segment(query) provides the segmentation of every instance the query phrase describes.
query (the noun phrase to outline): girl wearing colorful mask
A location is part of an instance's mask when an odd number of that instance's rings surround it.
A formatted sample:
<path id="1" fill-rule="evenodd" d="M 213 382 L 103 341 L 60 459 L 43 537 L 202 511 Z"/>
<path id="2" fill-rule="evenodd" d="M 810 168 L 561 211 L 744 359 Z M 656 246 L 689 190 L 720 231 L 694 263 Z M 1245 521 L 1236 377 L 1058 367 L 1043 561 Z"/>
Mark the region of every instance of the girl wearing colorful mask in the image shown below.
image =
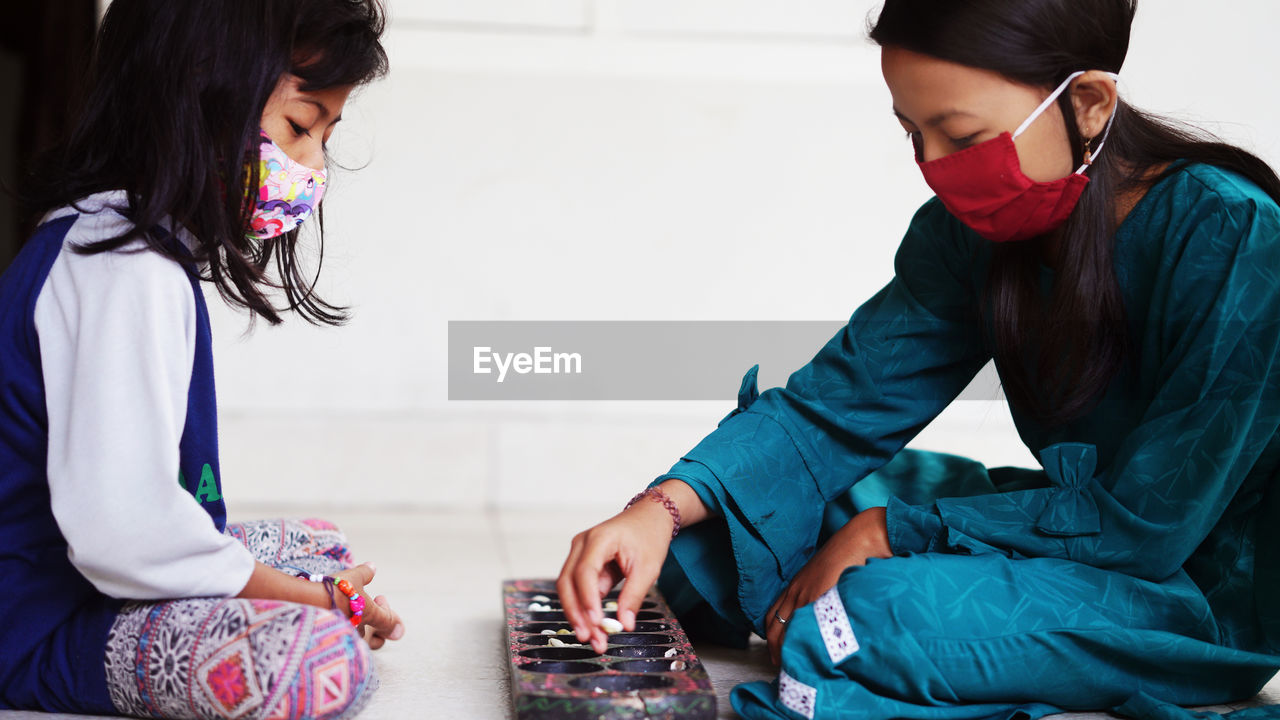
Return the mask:
<path id="1" fill-rule="evenodd" d="M 734 411 L 621 514 L 575 537 L 557 587 L 578 637 L 602 650 L 600 596 L 623 577 L 618 617 L 629 628 L 645 587 L 655 580 L 691 629 L 739 644 L 753 631 L 766 638 L 780 671 L 776 682 L 741 684 L 730 697 L 744 718 L 1004 718 L 1101 709 L 1139 718 L 1193 718 L 1182 706 L 1226 703 L 1254 696 L 1280 668 L 1280 181 L 1263 161 L 1238 148 L 1204 139 L 1126 104 L 1115 84 L 1126 55 L 1136 0 L 887 0 L 870 35 L 882 48 L 883 74 L 923 175 L 936 194 L 911 220 L 895 258 L 895 278 L 858 309 L 845 327 L 781 388 L 759 393 L 749 372 Z M 987 467 L 966 457 L 903 449 L 993 358 L 1022 440 L 1039 458 L 1042 468 Z"/>
<path id="2" fill-rule="evenodd" d="M 302 263 L 298 224 L 316 212 L 326 187 L 325 146 L 353 89 L 386 73 L 382 9 L 375 0 L 200 0 L 113 0 L 102 24 L 81 112 L 68 139 L 47 156 L 26 197 L 41 221 L 0 281 L 0 575 L 5 582 L 4 626 L 0 631 L 0 707 L 174 718 L 341 718 L 358 713 L 377 684 L 369 649 L 401 636 L 404 627 L 385 599 L 368 596 L 373 564 L 354 565 L 341 532 L 321 520 L 227 523 L 219 467 L 210 327 L 200 283 L 211 282 L 227 301 L 275 324 L 288 309 L 316 323 L 337 324 L 345 313 L 314 294 L 312 272 Z"/>

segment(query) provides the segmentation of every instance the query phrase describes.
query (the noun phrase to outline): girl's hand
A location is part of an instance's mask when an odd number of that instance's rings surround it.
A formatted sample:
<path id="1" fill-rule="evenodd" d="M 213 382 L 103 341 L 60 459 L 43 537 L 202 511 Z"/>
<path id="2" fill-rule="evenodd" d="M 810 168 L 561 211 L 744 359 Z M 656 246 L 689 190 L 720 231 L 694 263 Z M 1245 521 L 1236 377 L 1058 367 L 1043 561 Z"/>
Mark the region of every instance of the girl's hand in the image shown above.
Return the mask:
<path id="1" fill-rule="evenodd" d="M 557 581 L 557 589 L 566 618 L 573 628 L 580 642 L 588 642 L 600 654 L 606 649 L 608 634 L 598 625 L 602 619 L 601 600 L 621 579 L 626 579 L 618 598 L 617 618 L 627 632 L 634 629 L 635 615 L 649 589 L 657 579 L 666 556 L 671 539 L 673 519 L 663 504 L 646 497 L 612 518 L 574 537 L 570 551 Z M 675 502 L 686 526 L 705 518 L 706 510 L 691 487 L 679 480 L 668 480 L 659 487 Z"/>
<path id="2" fill-rule="evenodd" d="M 769 609 L 767 617 L 767 640 L 774 666 L 780 664 L 780 650 L 785 634 L 785 625 L 778 618 L 789 621 L 795 609 L 811 603 L 835 585 L 841 574 L 847 567 L 865 565 L 867 558 L 887 558 L 892 556 L 887 534 L 884 507 L 876 507 L 859 513 L 831 537 L 793 578 L 788 586 Z"/>
<path id="3" fill-rule="evenodd" d="M 400 617 L 391 608 L 385 596 L 374 597 L 366 591 L 366 586 L 373 580 L 375 569 L 374 563 L 365 563 L 336 573 L 335 577 L 346 579 L 361 596 L 366 599 L 364 612 L 359 630 L 372 649 L 377 649 L 383 646 L 387 640 L 398 640 L 404 635 L 405 629 Z M 339 610 L 350 619 L 352 615 L 346 596 L 335 590 L 335 601 Z"/>

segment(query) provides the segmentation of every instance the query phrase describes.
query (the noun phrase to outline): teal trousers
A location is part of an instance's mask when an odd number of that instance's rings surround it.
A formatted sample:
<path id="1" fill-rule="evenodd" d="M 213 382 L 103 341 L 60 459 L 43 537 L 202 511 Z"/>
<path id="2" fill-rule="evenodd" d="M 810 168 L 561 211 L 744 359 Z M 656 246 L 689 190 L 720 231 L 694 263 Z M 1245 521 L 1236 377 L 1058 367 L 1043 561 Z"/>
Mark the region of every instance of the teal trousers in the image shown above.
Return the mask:
<path id="1" fill-rule="evenodd" d="M 1222 704 L 1255 696 L 1280 667 L 1280 657 L 1258 648 L 1231 647 L 1200 588 L 1182 571 L 1157 583 L 1067 560 L 1021 557 L 975 545 L 956 552 L 932 552 L 877 559 L 845 571 L 834 588 L 812 604 L 798 609 L 787 626 L 777 681 L 741 684 L 730 693 L 735 711 L 751 720 L 804 718 L 808 720 L 1035 718 L 1055 712 L 1108 710 L 1128 717 L 1169 720 L 1200 717 L 1179 706 Z M 967 458 L 907 450 L 827 506 L 821 542 L 857 512 L 897 495 L 915 504 L 942 497 L 1034 486 L 1043 481 L 1043 471 L 1018 468 L 987 468 Z M 733 554 L 716 554 L 713 545 L 700 553 L 671 554 L 658 584 L 693 636 L 730 644 L 744 644 L 751 627 L 733 601 L 737 574 L 752 570 L 733 566 Z M 1233 718 L 1280 717 L 1280 707 L 1235 712 Z M 921 467 L 932 468 L 925 483 L 918 472 Z"/>

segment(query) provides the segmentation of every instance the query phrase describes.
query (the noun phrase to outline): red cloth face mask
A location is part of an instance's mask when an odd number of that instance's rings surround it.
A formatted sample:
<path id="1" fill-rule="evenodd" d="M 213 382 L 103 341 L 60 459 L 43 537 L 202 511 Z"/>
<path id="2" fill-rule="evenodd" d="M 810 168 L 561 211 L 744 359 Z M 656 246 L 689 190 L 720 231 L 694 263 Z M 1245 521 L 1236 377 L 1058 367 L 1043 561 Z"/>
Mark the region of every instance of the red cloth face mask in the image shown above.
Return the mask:
<path id="1" fill-rule="evenodd" d="M 1022 172 L 1014 140 L 1036 120 L 1083 71 L 1072 74 L 1032 113 L 1014 133 L 1004 132 L 995 138 L 929 162 L 917 162 L 927 183 L 950 212 L 984 238 L 996 242 L 1020 241 L 1041 235 L 1060 227 L 1072 213 L 1089 180 L 1084 174 L 1092 158 L 1071 175 L 1054 181 L 1036 182 Z M 1093 158 L 1102 150 L 1115 113 L 1114 109 Z"/>

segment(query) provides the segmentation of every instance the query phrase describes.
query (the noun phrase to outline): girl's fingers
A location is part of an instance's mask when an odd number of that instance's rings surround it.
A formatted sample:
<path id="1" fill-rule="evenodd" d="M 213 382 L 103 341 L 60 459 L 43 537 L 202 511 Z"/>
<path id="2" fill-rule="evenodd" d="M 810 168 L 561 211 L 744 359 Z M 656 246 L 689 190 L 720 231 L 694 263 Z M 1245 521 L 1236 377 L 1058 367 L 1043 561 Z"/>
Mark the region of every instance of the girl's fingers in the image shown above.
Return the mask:
<path id="1" fill-rule="evenodd" d="M 602 599 L 621 581 L 626 577 L 615 559 L 605 564 L 597 581 L 598 597 Z M 604 643 L 600 647 L 606 646 L 608 641 L 608 633 L 601 626 L 598 621 L 592 628 L 593 646 L 596 644 L 594 638 L 600 638 L 599 642 Z M 601 618 L 605 617 L 602 609 Z"/>
<path id="2" fill-rule="evenodd" d="M 778 596 L 769 608 L 766 615 L 766 625 L 769 626 L 775 621 L 775 614 L 777 613 L 781 606 L 782 601 L 786 594 L 785 589 L 784 592 Z"/>
<path id="3" fill-rule="evenodd" d="M 596 591 L 596 582 L 582 583 L 579 577 L 578 587 L 579 591 L 579 599 L 584 608 L 582 612 L 587 620 L 587 637 L 581 640 L 587 642 L 599 653 L 603 653 L 606 646 L 605 634 L 600 625 L 600 621 L 603 617 L 601 606 L 601 597 Z"/>
<path id="4" fill-rule="evenodd" d="M 790 589 L 790 586 L 781 593 L 767 611 L 766 620 L 766 640 L 767 640 L 771 658 L 776 666 L 777 662 L 774 654 L 775 640 L 779 636 L 780 625 L 777 621 L 777 617 L 783 601 Z"/>
<path id="5" fill-rule="evenodd" d="M 386 640 L 399 640 L 405 635 L 405 627 L 403 622 L 399 615 L 392 610 L 388 600 L 385 595 L 380 595 L 375 598 L 374 602 L 391 612 L 395 618 L 395 624 L 390 634 L 386 636 Z"/>
<path id="6" fill-rule="evenodd" d="M 775 666 L 780 664 L 780 654 L 781 646 L 785 636 L 786 629 L 784 621 L 789 622 L 794 611 L 796 589 L 790 585 L 771 610 L 768 619 L 767 639 L 772 662 Z"/>
<path id="7" fill-rule="evenodd" d="M 393 611 L 387 598 L 381 595 L 375 597 L 370 594 L 366 586 L 373 581 L 377 567 L 371 562 L 367 562 L 341 571 L 337 575 L 348 579 L 356 586 L 356 590 L 366 600 L 359 632 L 372 649 L 377 649 L 383 646 L 387 639 L 398 639 L 404 635 L 404 627 L 398 615 Z"/>
<path id="8" fill-rule="evenodd" d="M 766 636 L 767 643 L 772 664 L 776 666 L 779 664 L 777 645 L 780 638 L 781 627 L 777 622 L 775 617 L 771 615 L 768 621 Z"/>
<path id="9" fill-rule="evenodd" d="M 376 635 L 386 638 L 392 633 L 399 621 L 398 617 L 395 613 L 375 602 L 366 602 L 363 618 L 364 624 L 372 629 Z"/>
<path id="10" fill-rule="evenodd" d="M 376 650 L 380 648 L 385 644 L 386 640 L 370 628 L 366 626 L 364 629 L 363 634 L 364 639 L 371 649 Z"/>
<path id="11" fill-rule="evenodd" d="M 624 576 L 616 562 L 612 561 L 606 563 L 597 582 L 597 588 L 600 596 L 604 598 L 612 589 Z"/>
<path id="12" fill-rule="evenodd" d="M 626 578 L 618 597 L 617 620 L 622 624 L 625 631 L 630 632 L 634 631 L 635 615 L 650 587 L 656 581 L 658 574 L 658 569 L 645 565 L 637 565 L 630 576 Z"/>
<path id="13" fill-rule="evenodd" d="M 594 578 L 583 560 L 588 546 L 587 533 L 582 533 L 574 539 L 569 558 L 567 559 L 557 586 L 562 606 L 579 642 L 590 642 L 598 645 L 597 635 L 601 635 L 597 622 L 592 620 L 590 609 L 593 603 L 598 614 L 600 603 L 599 599 L 604 593 L 593 593 L 593 587 L 603 583 L 599 573 Z"/>
<path id="14" fill-rule="evenodd" d="M 601 606 L 602 593 L 598 590 L 602 575 L 606 577 L 604 563 L 613 560 L 616 552 L 612 542 L 602 540 L 597 536 L 593 538 L 588 530 L 584 549 L 574 573 L 574 581 L 581 612 L 590 627 L 590 644 L 599 653 L 603 653 L 607 645 L 606 635 L 599 625 L 603 617 Z"/>
<path id="15" fill-rule="evenodd" d="M 583 545 L 582 534 L 573 538 L 569 554 L 563 566 L 556 584 L 557 590 L 565 616 L 576 634 L 579 642 L 585 641 L 588 635 L 587 624 L 579 606 L 576 588 L 574 584 L 574 575 Z"/>
<path id="16" fill-rule="evenodd" d="M 400 640 L 403 636 L 405 632 L 405 627 L 403 622 L 399 615 L 391 607 L 389 601 L 384 595 L 379 595 L 374 600 L 375 603 L 387 611 L 392 619 L 391 624 L 392 630 L 388 633 L 378 633 L 379 637 L 385 640 Z"/>
<path id="17" fill-rule="evenodd" d="M 355 566 L 341 574 L 348 574 L 362 586 L 371 583 L 375 574 L 376 566 L 371 562 L 367 562 Z"/>

